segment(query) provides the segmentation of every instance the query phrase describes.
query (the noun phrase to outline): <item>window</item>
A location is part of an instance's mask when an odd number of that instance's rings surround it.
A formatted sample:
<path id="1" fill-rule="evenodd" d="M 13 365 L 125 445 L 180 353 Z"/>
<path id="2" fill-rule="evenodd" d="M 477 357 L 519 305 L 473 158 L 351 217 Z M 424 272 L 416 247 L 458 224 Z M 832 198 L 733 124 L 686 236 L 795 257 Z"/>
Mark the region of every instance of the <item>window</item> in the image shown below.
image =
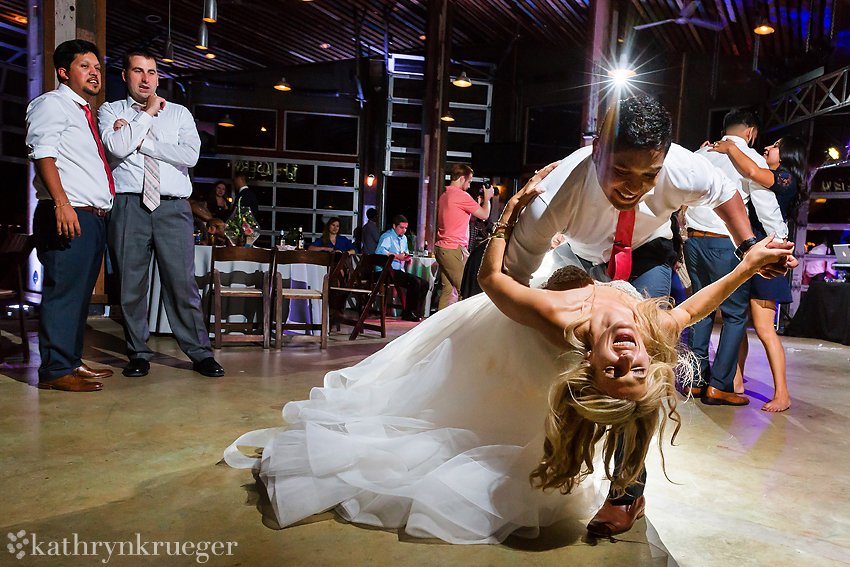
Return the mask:
<path id="1" fill-rule="evenodd" d="M 288 151 L 298 151 L 324 154 L 345 155 L 357 155 L 359 144 L 359 117 L 353 116 L 318 114 L 288 111 L 285 114 L 285 136 L 284 149 Z"/>

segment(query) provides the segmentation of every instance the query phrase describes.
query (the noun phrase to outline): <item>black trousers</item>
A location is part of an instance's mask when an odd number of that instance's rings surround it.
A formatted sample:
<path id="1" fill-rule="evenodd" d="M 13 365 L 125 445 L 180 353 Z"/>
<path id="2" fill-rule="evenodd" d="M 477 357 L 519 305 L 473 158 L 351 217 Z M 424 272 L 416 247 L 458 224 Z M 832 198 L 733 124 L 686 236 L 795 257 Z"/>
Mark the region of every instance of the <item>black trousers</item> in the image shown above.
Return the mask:
<path id="1" fill-rule="evenodd" d="M 423 306 L 422 304 L 428 284 L 426 280 L 401 270 L 393 269 L 393 278 L 396 286 L 406 290 L 405 303 L 405 313 L 413 315 L 417 317 L 423 317 Z"/>
<path id="2" fill-rule="evenodd" d="M 43 266 L 42 297 L 39 321 L 39 347 L 41 362 L 38 372 L 40 382 L 55 380 L 69 374 L 81 364 L 85 328 L 91 296 L 103 261 L 106 241 L 105 219 L 85 210 L 76 210 L 82 235 L 70 240 L 57 234 L 55 213 L 52 200 L 39 202 L 35 210 L 33 223 L 35 246 L 39 260 Z"/>

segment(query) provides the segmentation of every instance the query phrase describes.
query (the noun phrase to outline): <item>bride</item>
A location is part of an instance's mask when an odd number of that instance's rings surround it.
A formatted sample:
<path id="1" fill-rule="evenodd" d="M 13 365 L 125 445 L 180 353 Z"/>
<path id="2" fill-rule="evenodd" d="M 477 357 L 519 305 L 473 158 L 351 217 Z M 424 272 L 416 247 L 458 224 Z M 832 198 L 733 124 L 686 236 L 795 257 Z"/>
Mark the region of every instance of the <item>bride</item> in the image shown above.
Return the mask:
<path id="1" fill-rule="evenodd" d="M 308 400 L 287 403 L 282 412 L 286 426 L 246 433 L 224 451 L 229 466 L 255 469 L 264 483 L 281 527 L 332 508 L 348 521 L 387 528 L 401 528 L 416 537 L 437 537 L 451 543 L 498 543 L 512 533 L 535 538 L 540 528 L 567 517 L 587 517 L 604 497 L 587 477 L 600 468 L 612 480 L 611 462 L 621 432 L 625 457 L 615 482 L 621 490 L 636 480 L 654 434 L 670 418 L 679 423 L 673 387 L 680 331 L 713 311 L 730 293 L 764 266 L 791 254 L 792 245 L 769 249 L 770 237 L 753 247 L 734 271 L 673 309 L 658 300 L 644 299 L 626 283 L 597 284 L 578 268 L 559 269 L 543 289 L 528 289 L 500 270 L 512 227 L 524 207 L 541 191 L 536 185 L 558 164 L 541 169 L 508 204 L 489 244 L 478 277 L 484 293 L 439 312 L 355 366 L 327 373 L 323 387 L 313 389 Z M 238 446 L 263 447 L 261 459 L 244 456 Z M 601 442 L 601 465 L 593 456 Z"/>

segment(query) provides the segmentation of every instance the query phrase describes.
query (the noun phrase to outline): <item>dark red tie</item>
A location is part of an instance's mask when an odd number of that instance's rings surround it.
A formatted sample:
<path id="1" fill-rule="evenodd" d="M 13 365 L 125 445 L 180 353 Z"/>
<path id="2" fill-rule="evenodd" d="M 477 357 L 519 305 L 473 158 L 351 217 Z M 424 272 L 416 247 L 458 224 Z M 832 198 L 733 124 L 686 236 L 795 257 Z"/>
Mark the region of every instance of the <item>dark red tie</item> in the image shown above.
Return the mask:
<path id="1" fill-rule="evenodd" d="M 96 142 L 100 156 L 103 162 L 106 173 L 108 178 L 110 191 L 113 197 L 115 194 L 115 190 L 114 179 L 108 164 L 100 137 L 98 134 L 89 105 L 84 105 L 83 108 L 85 111 L 88 122 L 93 136 Z"/>
<path id="2" fill-rule="evenodd" d="M 619 214 L 612 254 L 608 266 L 607 274 L 614 280 L 621 280 L 628 281 L 630 275 L 632 262 L 632 250 L 631 245 L 635 219 L 635 209 L 625 211 L 621 211 Z"/>

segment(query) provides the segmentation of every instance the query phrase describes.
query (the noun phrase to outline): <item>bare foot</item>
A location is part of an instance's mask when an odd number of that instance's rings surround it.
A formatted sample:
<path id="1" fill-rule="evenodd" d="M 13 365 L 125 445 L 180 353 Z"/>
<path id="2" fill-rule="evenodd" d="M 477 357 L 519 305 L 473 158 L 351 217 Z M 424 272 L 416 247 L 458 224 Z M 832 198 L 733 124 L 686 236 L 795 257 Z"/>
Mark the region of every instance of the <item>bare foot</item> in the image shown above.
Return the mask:
<path id="1" fill-rule="evenodd" d="M 790 408 L 791 404 L 791 399 L 787 395 L 782 397 L 775 397 L 769 402 L 763 405 L 762 411 L 771 412 L 781 412 L 785 411 Z"/>

